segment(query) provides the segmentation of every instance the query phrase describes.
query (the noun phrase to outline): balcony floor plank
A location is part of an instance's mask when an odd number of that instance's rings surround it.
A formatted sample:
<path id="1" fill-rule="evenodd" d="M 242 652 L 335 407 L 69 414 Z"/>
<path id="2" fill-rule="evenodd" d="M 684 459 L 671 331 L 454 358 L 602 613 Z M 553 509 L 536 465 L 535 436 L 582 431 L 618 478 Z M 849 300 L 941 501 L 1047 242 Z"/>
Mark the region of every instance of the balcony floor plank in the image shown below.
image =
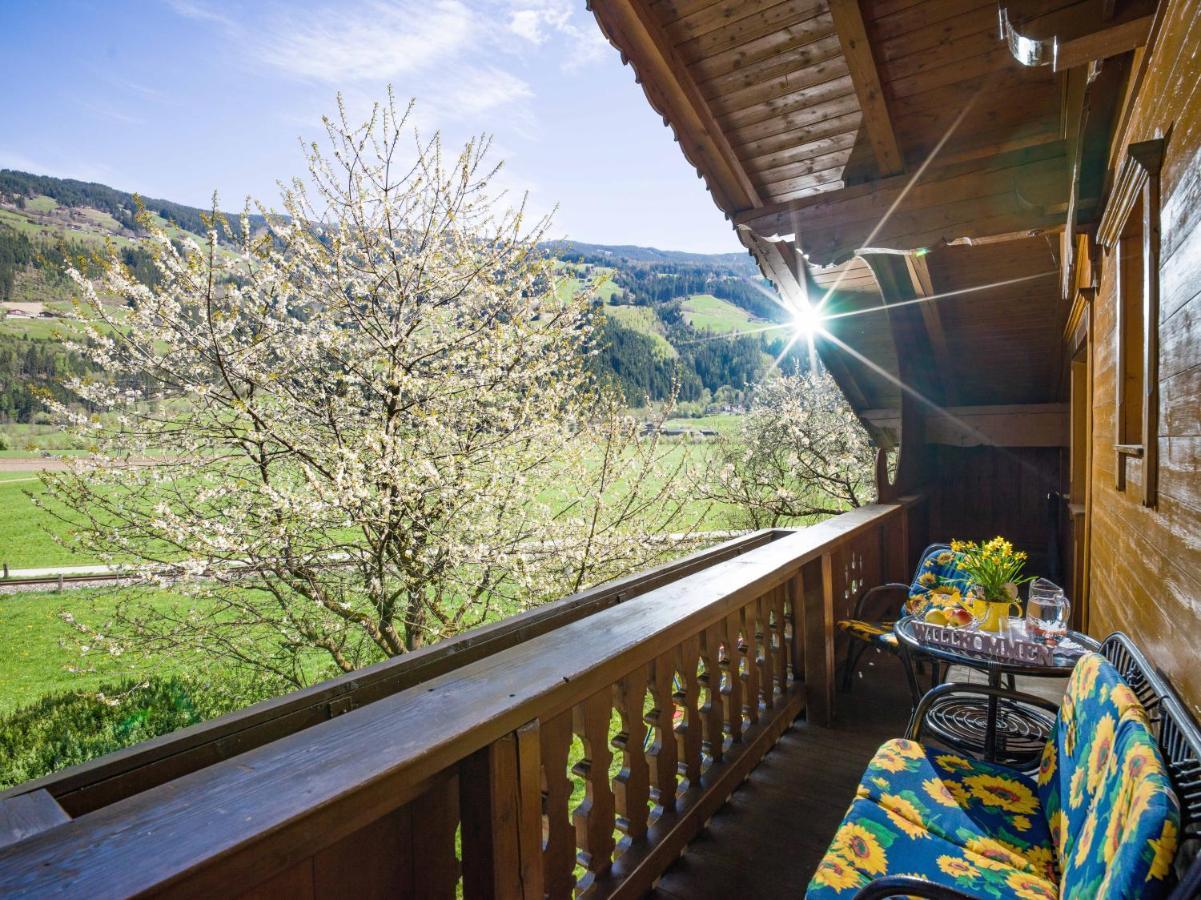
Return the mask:
<path id="1" fill-rule="evenodd" d="M 886 654 L 868 652 L 852 693 L 837 693 L 833 727 L 823 728 L 798 720 L 690 844 L 683 856 L 664 873 L 651 897 L 660 900 L 726 900 L 732 896 L 752 900 L 801 896 L 849 805 L 868 761 L 883 741 L 904 735 L 911 703 L 900 662 Z M 1065 683 L 1062 679 L 1018 678 L 1018 688 L 1058 703 Z M 954 667 L 949 680 L 979 683 L 987 681 L 982 672 Z"/>
<path id="2" fill-rule="evenodd" d="M 847 808 L 869 759 L 883 741 L 903 735 L 911 703 L 900 664 L 890 656 L 869 654 L 871 661 L 849 695 L 840 692 L 836 699 L 836 717 L 832 728 L 817 727 L 800 720 L 794 724 L 661 879 L 652 896 L 666 900 L 706 900 L 710 898 L 765 898 L 801 896 Z"/>

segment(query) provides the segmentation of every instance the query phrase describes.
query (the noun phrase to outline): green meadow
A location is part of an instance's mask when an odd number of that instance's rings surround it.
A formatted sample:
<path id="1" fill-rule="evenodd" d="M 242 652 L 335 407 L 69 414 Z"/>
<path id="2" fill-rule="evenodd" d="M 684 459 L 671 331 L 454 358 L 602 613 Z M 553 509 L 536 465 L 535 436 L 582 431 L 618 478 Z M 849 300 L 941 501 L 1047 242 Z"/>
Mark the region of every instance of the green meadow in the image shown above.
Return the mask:
<path id="1" fill-rule="evenodd" d="M 685 299 L 682 308 L 685 319 L 691 326 L 699 330 L 708 330 L 718 333 L 745 332 L 764 324 L 753 317 L 746 311 L 732 303 L 708 294 L 695 294 Z"/>

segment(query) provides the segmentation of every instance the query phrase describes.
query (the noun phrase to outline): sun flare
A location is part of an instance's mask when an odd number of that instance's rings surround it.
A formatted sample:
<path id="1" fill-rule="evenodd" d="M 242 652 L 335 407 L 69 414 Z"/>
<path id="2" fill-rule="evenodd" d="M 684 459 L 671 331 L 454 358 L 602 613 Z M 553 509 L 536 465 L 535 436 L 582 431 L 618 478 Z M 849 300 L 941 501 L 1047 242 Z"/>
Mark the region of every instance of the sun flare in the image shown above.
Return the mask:
<path id="1" fill-rule="evenodd" d="M 794 332 L 797 336 L 805 338 L 810 337 L 820 332 L 825 318 L 818 305 L 805 302 L 792 309 L 792 324 Z"/>

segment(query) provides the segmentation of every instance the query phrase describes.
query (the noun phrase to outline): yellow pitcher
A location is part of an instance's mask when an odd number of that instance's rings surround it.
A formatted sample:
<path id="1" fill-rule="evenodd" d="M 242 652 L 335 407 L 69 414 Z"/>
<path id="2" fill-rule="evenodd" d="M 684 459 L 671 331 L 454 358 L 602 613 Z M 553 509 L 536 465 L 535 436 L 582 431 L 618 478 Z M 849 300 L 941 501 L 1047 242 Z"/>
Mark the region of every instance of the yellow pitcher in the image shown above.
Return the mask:
<path id="1" fill-rule="evenodd" d="M 1008 631 L 1010 612 L 1016 609 L 1016 615 L 1021 616 L 1021 607 L 1019 603 L 1011 600 L 993 601 L 970 595 L 966 600 L 960 601 L 964 608 L 968 610 L 976 621 L 980 630 L 995 633 Z"/>

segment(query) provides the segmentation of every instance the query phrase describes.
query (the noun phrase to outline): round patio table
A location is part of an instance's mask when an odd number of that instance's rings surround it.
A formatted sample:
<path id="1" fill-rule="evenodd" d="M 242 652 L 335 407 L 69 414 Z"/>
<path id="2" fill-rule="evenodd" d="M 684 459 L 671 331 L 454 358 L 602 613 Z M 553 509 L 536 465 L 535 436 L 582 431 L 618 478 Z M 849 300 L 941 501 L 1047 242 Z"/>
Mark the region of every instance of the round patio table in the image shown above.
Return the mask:
<path id="1" fill-rule="evenodd" d="M 1037 767 L 1045 744 L 1055 727 L 1055 720 L 1047 711 L 1015 699 L 988 697 L 965 697 L 952 694 L 935 700 L 925 714 L 924 730 L 950 747 L 1023 771 Z M 934 645 L 921 641 L 913 628 L 914 617 L 903 617 L 895 623 L 894 630 L 903 653 L 932 659 L 947 664 L 965 666 L 986 673 L 990 687 L 999 689 L 1003 675 L 1061 678 L 1069 676 L 1083 651 L 1100 651 L 1100 644 L 1090 636 L 1069 630 L 1065 637 L 1083 650 L 1056 649 L 1049 665 L 998 659 L 964 650 Z"/>

